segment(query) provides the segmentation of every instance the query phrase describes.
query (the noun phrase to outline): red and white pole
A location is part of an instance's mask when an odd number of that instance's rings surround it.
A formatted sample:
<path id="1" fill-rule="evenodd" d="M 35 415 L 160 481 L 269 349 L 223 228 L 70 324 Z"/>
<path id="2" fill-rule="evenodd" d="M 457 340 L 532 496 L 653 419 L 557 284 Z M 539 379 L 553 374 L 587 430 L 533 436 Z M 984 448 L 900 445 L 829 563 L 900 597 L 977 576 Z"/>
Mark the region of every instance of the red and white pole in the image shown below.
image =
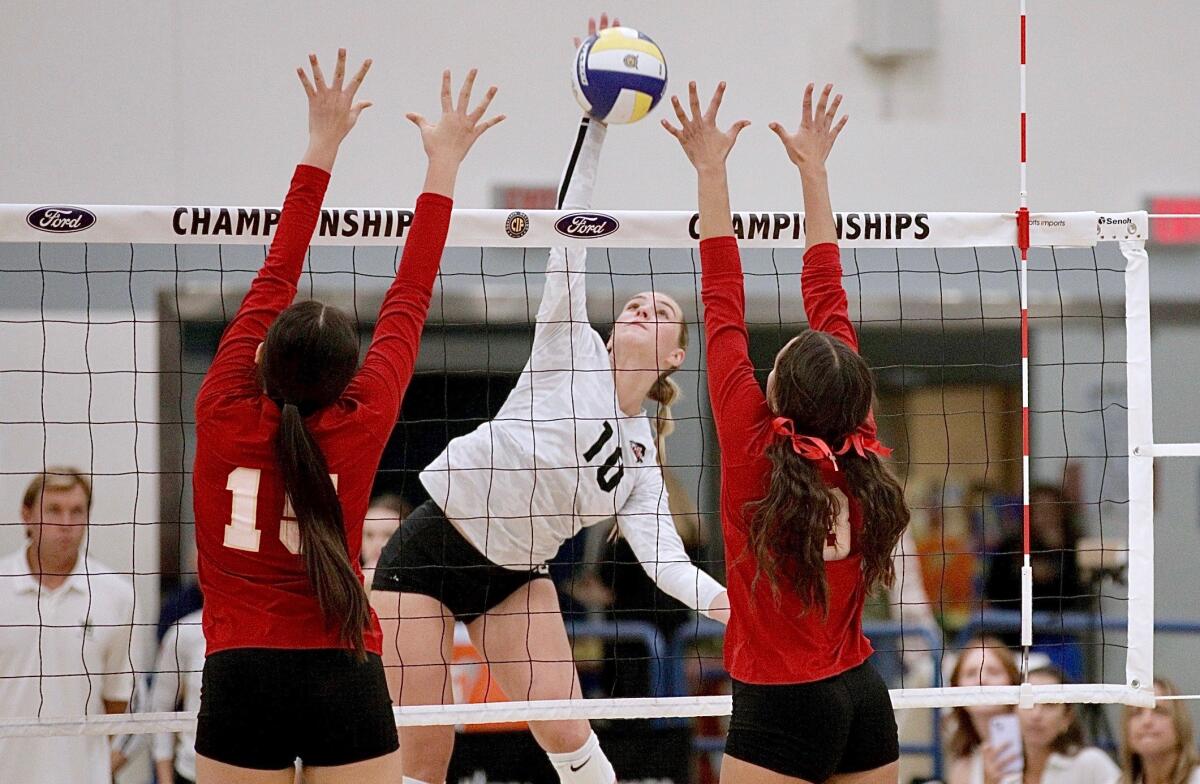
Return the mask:
<path id="1" fill-rule="evenodd" d="M 1027 264 L 1030 242 L 1027 179 L 1026 32 L 1026 0 L 1020 0 L 1020 54 L 1019 77 L 1020 125 L 1020 179 L 1019 208 L 1017 212 L 1018 245 L 1020 252 L 1019 276 L 1022 386 L 1022 481 L 1023 563 L 1021 574 L 1021 643 L 1023 650 L 1023 670 L 1027 669 L 1028 649 L 1032 644 L 1032 572 L 1030 558 L 1031 543 L 1030 528 L 1030 429 L 1029 404 L 1029 337 Z"/>

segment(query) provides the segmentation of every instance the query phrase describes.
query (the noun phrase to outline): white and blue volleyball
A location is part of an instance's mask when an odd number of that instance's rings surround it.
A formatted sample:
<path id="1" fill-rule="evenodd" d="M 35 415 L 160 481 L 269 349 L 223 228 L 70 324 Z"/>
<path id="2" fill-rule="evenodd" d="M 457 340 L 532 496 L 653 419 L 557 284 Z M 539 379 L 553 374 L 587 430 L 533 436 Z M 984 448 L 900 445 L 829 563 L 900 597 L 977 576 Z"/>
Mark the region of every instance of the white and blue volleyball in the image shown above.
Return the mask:
<path id="1" fill-rule="evenodd" d="M 611 27 L 585 39 L 576 54 L 572 82 L 575 97 L 589 116 L 607 123 L 626 124 L 642 119 L 655 107 L 666 91 L 667 71 L 664 55 L 656 43 L 644 34 L 628 27 Z"/>

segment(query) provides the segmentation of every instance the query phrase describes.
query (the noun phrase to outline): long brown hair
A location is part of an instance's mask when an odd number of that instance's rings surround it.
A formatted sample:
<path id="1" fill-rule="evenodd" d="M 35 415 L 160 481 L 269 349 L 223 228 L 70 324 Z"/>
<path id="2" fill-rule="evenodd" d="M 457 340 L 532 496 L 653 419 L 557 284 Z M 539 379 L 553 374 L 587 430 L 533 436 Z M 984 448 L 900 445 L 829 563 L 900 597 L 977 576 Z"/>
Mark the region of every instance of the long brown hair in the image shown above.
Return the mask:
<path id="1" fill-rule="evenodd" d="M 1200 763 L 1200 753 L 1196 749 L 1192 717 L 1182 700 L 1161 700 L 1153 710 L 1164 713 L 1171 718 L 1175 732 L 1177 757 L 1170 776 L 1170 784 L 1186 784 L 1193 772 Z M 1138 711 L 1147 709 L 1127 706 L 1122 713 L 1120 756 L 1122 774 L 1121 781 L 1127 784 L 1144 784 L 1145 766 L 1140 754 L 1135 753 L 1130 746 L 1130 723 Z M 1156 677 L 1154 683 L 1158 696 L 1176 696 L 1180 693 L 1174 682 L 1166 678 Z"/>
<path id="2" fill-rule="evenodd" d="M 367 595 L 350 562 L 342 508 L 323 453 L 305 423 L 304 417 L 336 401 L 349 383 L 358 365 L 358 338 L 353 323 L 342 311 L 315 301 L 294 304 L 281 313 L 269 329 L 263 348 L 261 371 L 266 394 L 280 406 L 280 423 L 275 447 L 284 487 L 297 517 L 302 554 L 309 579 L 327 624 L 338 627 L 342 641 L 360 657 L 365 656 L 364 631 L 370 619 Z"/>
<path id="3" fill-rule="evenodd" d="M 1020 673 L 1014 654 L 1002 640 L 992 635 L 975 636 L 965 644 L 960 651 L 947 682 L 950 687 L 972 684 L 959 683 L 965 674 L 966 653 L 974 649 L 983 649 L 986 656 L 996 656 L 1005 670 L 1011 685 L 1017 685 L 1020 681 Z M 951 757 L 967 757 L 982 743 L 982 738 L 976 729 L 966 708 L 961 706 L 952 708 L 947 741 L 948 752 Z M 1012 706 L 1004 706 L 1004 711 L 1012 711 Z"/>
<path id="4" fill-rule="evenodd" d="M 809 606 L 827 610 L 828 600 L 823 554 L 825 540 L 839 511 L 839 500 L 822 479 L 818 465 L 796 453 L 787 439 L 777 439 L 768 446 L 765 453 L 771 464 L 770 486 L 765 497 L 749 505 L 749 543 L 758 563 L 758 576 L 766 575 L 777 597 L 781 580 L 789 583 Z M 823 331 L 805 330 L 778 354 L 772 392 L 774 413 L 792 420 L 796 433 L 821 438 L 835 450 L 867 419 L 874 391 L 873 375 L 863 359 L 845 343 Z M 910 519 L 901 487 L 871 452 L 862 457 L 852 451 L 836 458 L 863 516 L 862 554 L 864 582 L 868 592 L 880 586 L 890 587 L 894 580 L 893 552 Z"/>

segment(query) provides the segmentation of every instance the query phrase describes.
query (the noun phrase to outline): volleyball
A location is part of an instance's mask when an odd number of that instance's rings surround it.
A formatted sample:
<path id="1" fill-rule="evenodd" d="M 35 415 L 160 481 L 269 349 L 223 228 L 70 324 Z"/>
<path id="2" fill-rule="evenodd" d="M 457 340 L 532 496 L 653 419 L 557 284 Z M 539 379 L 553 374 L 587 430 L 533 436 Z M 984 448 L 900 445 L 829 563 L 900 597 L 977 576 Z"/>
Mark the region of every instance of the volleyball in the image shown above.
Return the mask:
<path id="1" fill-rule="evenodd" d="M 608 123 L 623 124 L 635 122 L 646 116 L 657 104 L 665 92 L 667 81 L 667 69 L 664 55 L 656 43 L 642 32 L 626 27 L 611 27 L 589 37 L 582 43 L 575 57 L 572 80 L 575 97 L 586 112 L 595 119 Z"/>

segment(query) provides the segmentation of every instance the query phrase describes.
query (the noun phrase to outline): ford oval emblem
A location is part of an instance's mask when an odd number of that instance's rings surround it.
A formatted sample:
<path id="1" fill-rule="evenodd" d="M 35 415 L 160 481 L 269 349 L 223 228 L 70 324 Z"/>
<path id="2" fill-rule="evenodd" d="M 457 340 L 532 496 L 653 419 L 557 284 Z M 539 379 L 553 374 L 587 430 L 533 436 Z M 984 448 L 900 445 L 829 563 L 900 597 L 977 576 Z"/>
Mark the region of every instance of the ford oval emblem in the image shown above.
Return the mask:
<path id="1" fill-rule="evenodd" d="M 555 223 L 555 230 L 562 235 L 573 238 L 588 239 L 600 238 L 611 234 L 618 230 L 619 222 L 613 217 L 599 213 L 581 212 L 566 214 Z"/>
<path id="2" fill-rule="evenodd" d="M 52 233 L 71 233 L 86 230 L 95 224 L 97 220 L 96 215 L 90 211 L 79 207 L 67 206 L 46 206 L 35 209 L 28 213 L 26 221 L 29 226 L 40 231 Z"/>

